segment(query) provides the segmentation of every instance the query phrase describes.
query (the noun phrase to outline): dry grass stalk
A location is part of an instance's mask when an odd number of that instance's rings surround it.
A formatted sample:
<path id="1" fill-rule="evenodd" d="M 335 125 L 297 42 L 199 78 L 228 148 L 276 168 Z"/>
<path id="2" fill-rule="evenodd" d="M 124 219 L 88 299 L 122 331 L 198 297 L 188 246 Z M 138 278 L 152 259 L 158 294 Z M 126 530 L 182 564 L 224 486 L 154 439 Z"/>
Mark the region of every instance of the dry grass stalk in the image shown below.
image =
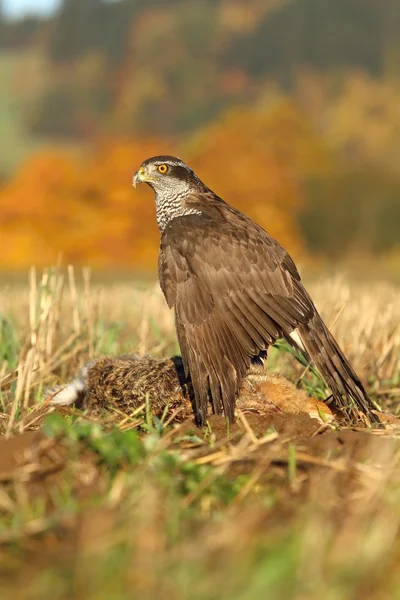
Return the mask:
<path id="1" fill-rule="evenodd" d="M 29 272 L 29 289 L 7 289 L 0 298 L 0 309 L 6 314 L 11 313 L 14 321 L 23 330 L 28 314 L 28 334 L 21 348 L 16 369 L 9 371 L 6 360 L 0 367 L 1 392 L 9 407 L 8 413 L 7 434 L 11 432 L 20 409 L 24 411 L 31 405 L 43 399 L 43 394 L 38 393 L 54 375 L 63 372 L 64 376 L 74 373 L 78 365 L 103 349 L 106 342 L 107 328 L 111 322 L 124 322 L 123 338 L 125 346 L 116 338 L 111 352 L 130 351 L 141 353 L 173 352 L 176 347 L 173 316 L 167 308 L 158 286 L 152 285 L 140 290 L 130 283 L 116 284 L 96 291 L 92 290 L 89 270 L 84 270 L 82 287 L 78 283 L 74 268 L 70 265 L 65 279 L 60 266 L 46 270 L 39 276 L 34 267 Z M 319 282 L 308 286 L 323 316 L 335 329 L 335 335 L 362 379 L 372 381 L 372 391 L 384 401 L 393 401 L 399 393 L 400 329 L 400 308 L 397 289 L 387 284 L 376 284 L 373 290 L 368 286 L 351 286 L 338 279 Z M 288 357 L 281 354 L 275 367 L 284 371 L 289 367 Z M 290 376 L 295 366 L 298 376 L 302 373 L 291 361 Z M 166 425 L 174 419 L 176 415 L 170 415 Z M 19 425 L 19 432 L 23 430 L 24 419 Z M 157 331 L 153 331 L 153 323 L 157 323 Z"/>

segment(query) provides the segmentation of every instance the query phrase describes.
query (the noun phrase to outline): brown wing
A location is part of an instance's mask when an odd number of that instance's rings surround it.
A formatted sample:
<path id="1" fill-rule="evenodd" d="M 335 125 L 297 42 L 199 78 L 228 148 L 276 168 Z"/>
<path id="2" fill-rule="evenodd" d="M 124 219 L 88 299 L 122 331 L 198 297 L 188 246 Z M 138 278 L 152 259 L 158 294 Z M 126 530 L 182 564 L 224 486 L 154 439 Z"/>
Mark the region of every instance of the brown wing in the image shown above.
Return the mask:
<path id="1" fill-rule="evenodd" d="M 223 406 L 226 417 L 233 418 L 235 396 L 250 364 L 250 359 L 278 339 L 312 317 L 315 309 L 303 287 L 293 261 L 278 243 L 253 222 L 230 208 L 222 208 L 227 214 L 220 213 L 218 218 L 201 215 L 190 215 L 174 219 L 164 231 L 161 242 L 159 264 L 160 283 L 169 306 L 175 308 L 177 333 L 185 368 L 190 373 L 200 416 L 206 414 L 208 395 L 210 389 L 215 412 L 220 413 Z"/>

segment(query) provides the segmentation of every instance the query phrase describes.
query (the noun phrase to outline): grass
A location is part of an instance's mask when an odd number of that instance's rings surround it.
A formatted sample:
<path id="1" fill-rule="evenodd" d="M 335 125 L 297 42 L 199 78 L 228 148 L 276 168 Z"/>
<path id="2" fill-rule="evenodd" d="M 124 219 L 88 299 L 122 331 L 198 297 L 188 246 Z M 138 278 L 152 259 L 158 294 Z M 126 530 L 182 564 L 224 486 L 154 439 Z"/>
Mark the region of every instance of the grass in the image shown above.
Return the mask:
<path id="1" fill-rule="evenodd" d="M 138 288 L 128 282 L 93 287 L 87 269 L 79 278 L 71 267 L 65 273 L 56 267 L 40 275 L 32 268 L 28 285 L 4 287 L 0 294 L 0 489 L 0 586 L 5 597 L 98 600 L 153 599 L 236 600 L 325 598 L 329 600 L 400 598 L 398 563 L 400 556 L 400 445 L 397 429 L 383 431 L 335 430 L 317 424 L 312 433 L 307 420 L 277 422 L 265 429 L 241 413 L 237 425 L 227 428 L 223 421 L 213 420 L 203 432 L 190 423 L 174 424 L 153 418 L 149 402 L 133 415 L 115 414 L 112 421 L 93 420 L 76 409 L 53 410 L 43 404 L 46 389 L 73 376 L 81 364 L 100 353 L 140 352 L 167 356 L 177 351 L 173 320 L 156 285 Z M 324 317 L 376 401 L 394 414 L 400 395 L 400 309 L 397 289 L 385 283 L 352 286 L 338 279 L 315 282 L 310 290 Z M 306 370 L 283 345 L 270 353 L 268 367 L 300 381 L 312 394 L 327 397 L 323 384 L 311 370 Z"/>

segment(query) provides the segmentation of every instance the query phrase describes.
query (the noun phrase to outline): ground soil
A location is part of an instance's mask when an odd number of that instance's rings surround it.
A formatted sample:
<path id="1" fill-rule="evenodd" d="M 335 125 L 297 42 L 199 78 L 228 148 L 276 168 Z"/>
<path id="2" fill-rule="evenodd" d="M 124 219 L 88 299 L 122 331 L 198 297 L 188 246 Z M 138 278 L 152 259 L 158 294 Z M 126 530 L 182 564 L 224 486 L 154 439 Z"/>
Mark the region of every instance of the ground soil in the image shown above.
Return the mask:
<path id="1" fill-rule="evenodd" d="M 194 432 L 199 438 L 203 433 L 196 429 L 192 419 L 179 423 L 171 435 L 171 447 L 179 448 L 188 459 L 210 461 L 215 454 L 230 447 L 238 456 L 230 461 L 226 473 L 231 478 L 256 472 L 260 489 L 273 489 L 276 501 L 268 516 L 271 526 L 292 520 L 302 505 L 307 506 L 316 490 L 315 482 L 324 477 L 327 506 L 333 503 L 339 520 L 343 506 L 340 499 L 356 490 L 358 483 L 357 462 L 370 463 L 393 454 L 395 441 L 393 436 L 353 429 L 335 430 L 311 418 L 307 414 L 293 415 L 262 415 L 250 413 L 230 427 L 228 441 L 225 419 L 212 415 L 209 429 L 213 438 L 213 446 L 183 442 Z M 6 492 L 13 486 L 29 496 L 46 503 L 48 519 L 52 519 L 54 500 L 48 490 L 58 484 L 61 490 L 67 480 L 74 498 L 84 500 L 102 494 L 105 485 L 96 455 L 88 449 L 81 449 L 74 457 L 62 439 L 48 438 L 40 429 L 15 435 L 8 439 L 0 439 L 0 484 Z M 73 559 L 77 551 L 82 552 L 82 547 L 95 547 L 97 537 L 108 529 L 113 530 L 118 510 L 102 507 L 90 507 L 82 513 L 57 519 L 57 527 L 50 527 L 48 521 L 39 519 L 32 531 L 25 531 L 22 537 L 8 532 L 0 533 L 0 580 L 11 585 L 12 577 L 23 568 L 23 577 L 29 579 L 40 568 L 44 568 L 55 560 Z M 295 448 L 295 476 L 291 479 L 288 474 L 288 464 Z M 257 443 L 266 433 L 272 440 L 267 443 Z"/>

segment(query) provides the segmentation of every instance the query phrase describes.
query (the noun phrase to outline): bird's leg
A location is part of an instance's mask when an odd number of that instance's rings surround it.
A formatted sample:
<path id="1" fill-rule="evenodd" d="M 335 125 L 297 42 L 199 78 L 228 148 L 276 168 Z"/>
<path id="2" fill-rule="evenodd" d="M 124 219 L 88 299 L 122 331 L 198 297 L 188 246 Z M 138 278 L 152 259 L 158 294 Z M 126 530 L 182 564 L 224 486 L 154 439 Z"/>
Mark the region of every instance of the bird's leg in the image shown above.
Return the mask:
<path id="1" fill-rule="evenodd" d="M 263 366 L 265 361 L 267 357 L 267 350 L 261 350 L 258 355 L 251 357 L 251 365 L 259 366 Z"/>
<path id="2" fill-rule="evenodd" d="M 206 419 L 201 408 L 197 408 L 195 412 L 195 423 L 197 427 L 202 428 L 204 427 L 206 423 Z"/>

